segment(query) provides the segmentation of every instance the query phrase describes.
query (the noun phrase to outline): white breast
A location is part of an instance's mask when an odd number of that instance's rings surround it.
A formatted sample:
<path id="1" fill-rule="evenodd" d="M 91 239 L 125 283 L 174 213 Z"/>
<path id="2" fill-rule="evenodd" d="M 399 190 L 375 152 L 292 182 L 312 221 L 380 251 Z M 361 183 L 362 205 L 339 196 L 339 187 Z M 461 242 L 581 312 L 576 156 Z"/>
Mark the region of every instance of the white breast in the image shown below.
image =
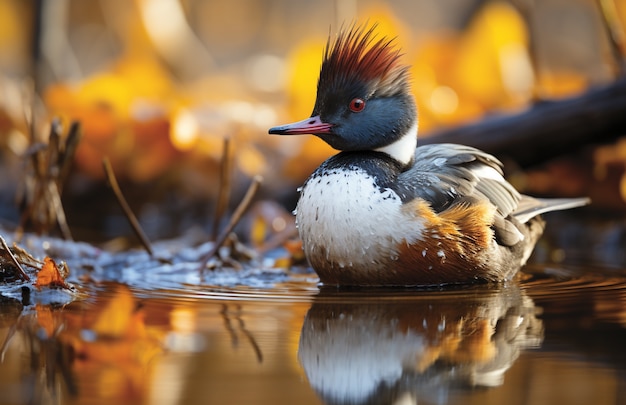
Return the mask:
<path id="1" fill-rule="evenodd" d="M 408 234 L 410 239 L 416 239 L 421 233 L 422 225 L 413 221 L 409 222 L 401 210 L 402 203 L 398 195 L 391 189 L 382 189 L 377 186 L 373 177 L 364 171 L 349 172 L 337 171 L 309 179 L 302 191 L 296 210 L 296 219 L 307 257 L 319 256 L 320 252 L 325 252 L 325 258 L 340 267 L 355 267 L 374 264 L 381 251 L 388 252 L 391 259 L 397 255 L 397 246 Z"/>

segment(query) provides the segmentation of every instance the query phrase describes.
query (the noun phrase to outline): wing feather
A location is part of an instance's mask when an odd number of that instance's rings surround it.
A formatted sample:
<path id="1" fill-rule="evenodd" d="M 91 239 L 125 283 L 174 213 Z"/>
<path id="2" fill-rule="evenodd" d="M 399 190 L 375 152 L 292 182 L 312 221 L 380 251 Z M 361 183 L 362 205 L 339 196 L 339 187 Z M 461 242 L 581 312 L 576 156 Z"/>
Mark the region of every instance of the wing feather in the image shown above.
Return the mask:
<path id="1" fill-rule="evenodd" d="M 419 197 L 429 202 L 436 212 L 441 212 L 456 202 L 466 198 L 486 199 L 496 206 L 498 214 L 505 218 L 516 209 L 522 197 L 503 177 L 502 163 L 493 156 L 472 147 L 453 144 L 434 144 L 417 147 L 415 155 L 415 163 L 413 167 L 399 176 L 398 183 L 409 199 Z"/>

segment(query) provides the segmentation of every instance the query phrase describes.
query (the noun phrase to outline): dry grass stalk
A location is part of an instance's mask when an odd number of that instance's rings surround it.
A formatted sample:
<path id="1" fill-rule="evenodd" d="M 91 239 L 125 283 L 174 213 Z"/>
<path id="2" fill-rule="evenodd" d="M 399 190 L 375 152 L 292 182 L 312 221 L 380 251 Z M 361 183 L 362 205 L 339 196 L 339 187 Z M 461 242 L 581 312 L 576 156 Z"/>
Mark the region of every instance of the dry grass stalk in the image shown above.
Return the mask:
<path id="1" fill-rule="evenodd" d="M 199 268 L 201 272 L 205 269 L 208 262 L 217 252 L 224 243 L 232 231 L 248 208 L 262 181 L 262 177 L 258 175 L 253 178 L 251 183 L 242 200 L 236 208 L 227 225 L 222 231 L 219 236 L 215 241 L 213 248 L 202 258 L 200 267 Z"/>
<path id="2" fill-rule="evenodd" d="M 6 242 L 2 236 L 0 236 L 0 243 L 2 247 L 5 251 L 13 264 L 17 269 L 18 270 L 18 274 L 23 281 L 25 281 L 29 282 L 30 278 L 21 265 L 17 259 L 13 254 Z"/>
<path id="3" fill-rule="evenodd" d="M 153 250 L 150 242 L 140 225 L 137 219 L 129 205 L 120 188 L 110 162 L 108 158 L 103 158 L 103 167 L 108 183 L 112 189 L 118 202 L 131 226 L 131 227 L 143 246 L 150 255 L 153 256 Z"/>
<path id="4" fill-rule="evenodd" d="M 216 207 L 212 232 L 212 239 L 216 240 L 218 234 L 220 222 L 226 211 L 231 191 L 231 176 L 233 156 L 231 152 L 232 146 L 231 138 L 225 138 L 223 144 L 223 148 L 220 166 L 220 177 L 218 197 Z"/>
<path id="5" fill-rule="evenodd" d="M 56 119 L 51 122 L 48 144 L 37 142 L 34 131 L 31 117 L 31 145 L 25 156 L 26 172 L 21 193 L 18 197 L 21 213 L 20 223 L 16 231 L 16 240 L 20 240 L 26 226 L 29 222 L 36 232 L 40 234 L 46 234 L 56 225 L 58 225 L 64 238 L 72 241 L 72 236 L 66 220 L 66 216 L 61 201 L 61 194 L 63 186 L 69 172 L 80 137 L 80 125 L 76 122 L 72 123 L 66 137 L 62 137 L 63 130 L 60 121 Z"/>

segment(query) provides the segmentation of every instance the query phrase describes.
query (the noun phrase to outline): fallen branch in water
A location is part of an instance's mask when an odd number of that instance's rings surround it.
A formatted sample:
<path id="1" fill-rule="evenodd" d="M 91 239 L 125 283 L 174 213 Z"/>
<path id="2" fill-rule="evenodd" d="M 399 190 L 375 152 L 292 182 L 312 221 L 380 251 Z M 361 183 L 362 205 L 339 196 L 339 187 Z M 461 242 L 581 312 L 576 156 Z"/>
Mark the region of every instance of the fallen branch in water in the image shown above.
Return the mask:
<path id="1" fill-rule="evenodd" d="M 499 116 L 484 119 L 479 122 L 451 129 L 443 130 L 420 139 L 418 144 L 447 143 L 456 143 L 473 146 L 500 157 L 505 156 L 511 158 L 523 168 L 542 163 L 552 158 L 575 151 L 586 145 L 611 142 L 626 134 L 626 78 L 622 78 L 609 85 L 592 89 L 580 96 L 562 100 L 539 102 L 526 111 L 515 115 Z"/>

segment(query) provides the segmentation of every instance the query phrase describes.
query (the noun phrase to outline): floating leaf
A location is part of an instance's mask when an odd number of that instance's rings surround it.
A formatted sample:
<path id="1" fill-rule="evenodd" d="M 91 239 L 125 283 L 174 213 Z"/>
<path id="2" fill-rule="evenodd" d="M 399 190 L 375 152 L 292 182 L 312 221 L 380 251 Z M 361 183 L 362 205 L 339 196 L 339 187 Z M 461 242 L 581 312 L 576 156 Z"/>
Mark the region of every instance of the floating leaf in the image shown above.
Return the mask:
<path id="1" fill-rule="evenodd" d="M 58 287 L 66 289 L 71 289 L 65 281 L 56 263 L 49 257 L 44 258 L 44 264 L 40 271 L 37 274 L 37 279 L 34 286 L 40 289 L 42 287 Z"/>

